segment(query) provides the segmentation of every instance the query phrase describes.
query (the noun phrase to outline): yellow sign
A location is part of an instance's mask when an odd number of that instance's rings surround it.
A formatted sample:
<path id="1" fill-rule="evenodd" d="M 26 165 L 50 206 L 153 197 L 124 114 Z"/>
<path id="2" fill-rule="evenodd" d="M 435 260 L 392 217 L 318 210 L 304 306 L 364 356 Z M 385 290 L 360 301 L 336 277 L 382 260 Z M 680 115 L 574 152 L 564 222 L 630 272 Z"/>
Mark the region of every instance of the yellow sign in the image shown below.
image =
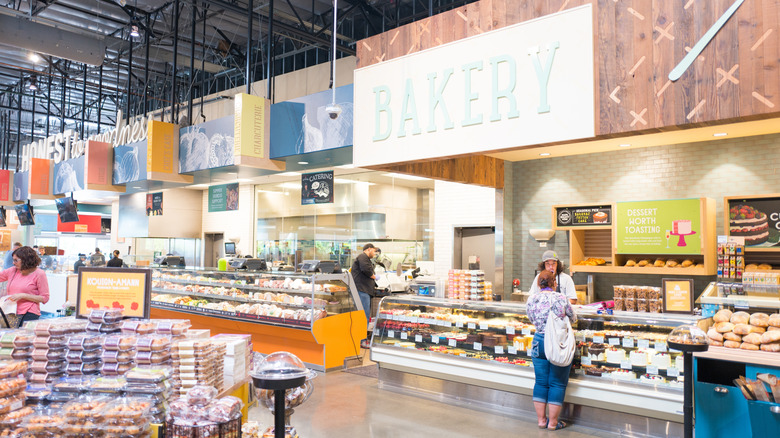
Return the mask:
<path id="1" fill-rule="evenodd" d="M 693 310 L 693 300 L 692 298 L 693 280 L 677 280 L 663 279 L 664 295 L 665 312 L 691 313 Z"/>
<path id="2" fill-rule="evenodd" d="M 79 233 L 88 233 L 88 225 L 84 224 L 75 224 L 74 227 L 74 232 Z"/>
<path id="3" fill-rule="evenodd" d="M 174 173 L 175 165 L 178 164 L 178 157 L 174 157 L 175 125 L 168 123 L 151 120 L 148 125 L 147 146 L 147 172 L 156 172 L 169 174 Z M 175 172 L 178 173 L 178 168 Z"/>
<path id="4" fill-rule="evenodd" d="M 79 280 L 77 306 L 77 316 L 87 317 L 93 309 L 116 308 L 122 309 L 124 317 L 139 317 L 148 318 L 149 314 L 151 271 L 142 269 L 81 268 L 79 272 Z"/>
<path id="5" fill-rule="evenodd" d="M 270 130 L 268 120 L 270 113 L 268 110 L 270 106 L 269 102 L 265 98 L 242 93 L 236 96 L 235 101 L 234 132 L 234 155 L 256 158 L 268 158 L 267 153 L 266 142 L 269 137 Z"/>
<path id="6" fill-rule="evenodd" d="M 10 251 L 12 244 L 11 242 L 12 238 L 11 230 L 0 230 L 0 251 Z"/>

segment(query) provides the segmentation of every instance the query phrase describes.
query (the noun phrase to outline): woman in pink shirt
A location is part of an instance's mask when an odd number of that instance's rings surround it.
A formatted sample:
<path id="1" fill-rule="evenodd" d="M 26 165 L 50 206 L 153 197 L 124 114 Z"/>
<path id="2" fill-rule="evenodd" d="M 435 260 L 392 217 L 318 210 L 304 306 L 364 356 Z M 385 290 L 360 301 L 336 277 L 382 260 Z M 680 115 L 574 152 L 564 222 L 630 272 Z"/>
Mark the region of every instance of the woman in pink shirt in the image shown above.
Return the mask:
<path id="1" fill-rule="evenodd" d="M 15 250 L 12 255 L 13 267 L 0 271 L 0 282 L 7 281 L 8 298 L 17 302 L 17 314 L 19 318 L 19 328 L 27 321 L 40 319 L 40 303 L 47 303 L 49 299 L 49 288 L 45 272 L 37 267 L 42 263 L 40 257 L 35 250 L 27 246 Z"/>

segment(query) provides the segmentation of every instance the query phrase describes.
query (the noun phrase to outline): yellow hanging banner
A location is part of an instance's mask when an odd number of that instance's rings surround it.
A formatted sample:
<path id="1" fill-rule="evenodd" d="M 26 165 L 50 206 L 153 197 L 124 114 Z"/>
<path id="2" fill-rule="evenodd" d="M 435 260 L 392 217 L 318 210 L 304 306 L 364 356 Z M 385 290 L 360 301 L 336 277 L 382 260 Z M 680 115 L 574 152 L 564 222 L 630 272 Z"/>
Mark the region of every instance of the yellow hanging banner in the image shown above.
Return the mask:
<path id="1" fill-rule="evenodd" d="M 234 164 L 272 170 L 285 170 L 285 162 L 269 159 L 270 137 L 270 102 L 264 98 L 243 93 L 235 95 L 234 137 Z"/>

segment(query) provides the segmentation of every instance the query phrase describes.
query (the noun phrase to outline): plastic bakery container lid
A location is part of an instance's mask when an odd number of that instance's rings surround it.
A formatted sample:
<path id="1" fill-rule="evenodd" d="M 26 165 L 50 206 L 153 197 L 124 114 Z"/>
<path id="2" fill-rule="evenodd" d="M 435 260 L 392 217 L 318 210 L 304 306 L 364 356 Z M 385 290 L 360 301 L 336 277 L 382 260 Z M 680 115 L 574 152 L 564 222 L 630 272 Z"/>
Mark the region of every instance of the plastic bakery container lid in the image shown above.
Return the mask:
<path id="1" fill-rule="evenodd" d="M 268 355 L 256 365 L 250 375 L 253 379 L 257 387 L 268 389 L 287 389 L 296 387 L 302 385 L 305 381 L 314 377 L 317 374 L 306 368 L 303 362 L 296 356 L 291 353 L 282 351 L 272 353 Z"/>

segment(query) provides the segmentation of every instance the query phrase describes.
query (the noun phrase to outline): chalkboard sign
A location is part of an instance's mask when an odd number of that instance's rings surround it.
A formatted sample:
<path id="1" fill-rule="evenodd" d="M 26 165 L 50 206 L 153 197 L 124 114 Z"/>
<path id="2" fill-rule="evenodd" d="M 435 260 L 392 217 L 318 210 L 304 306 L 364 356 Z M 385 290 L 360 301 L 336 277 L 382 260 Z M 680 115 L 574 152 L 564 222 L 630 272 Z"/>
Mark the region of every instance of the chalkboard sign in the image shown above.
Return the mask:
<path id="1" fill-rule="evenodd" d="M 557 227 L 572 227 L 607 226 L 612 224 L 612 208 L 609 204 L 605 206 L 571 206 L 555 207 L 555 219 Z"/>
<path id="2" fill-rule="evenodd" d="M 302 205 L 314 204 L 333 203 L 334 195 L 334 171 L 323 171 L 325 172 L 310 173 L 302 175 L 301 202 Z"/>

